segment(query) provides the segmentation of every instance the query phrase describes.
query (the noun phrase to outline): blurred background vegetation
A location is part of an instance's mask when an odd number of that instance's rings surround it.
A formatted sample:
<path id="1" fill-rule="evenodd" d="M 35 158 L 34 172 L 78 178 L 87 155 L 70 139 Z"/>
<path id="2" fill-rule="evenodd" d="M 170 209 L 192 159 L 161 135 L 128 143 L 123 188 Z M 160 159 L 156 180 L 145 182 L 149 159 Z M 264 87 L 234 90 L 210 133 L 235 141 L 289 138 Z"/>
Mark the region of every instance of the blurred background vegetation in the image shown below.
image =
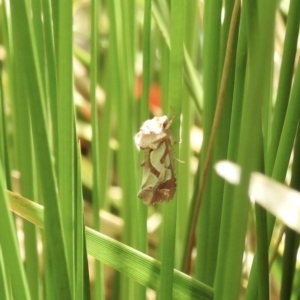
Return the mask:
<path id="1" fill-rule="evenodd" d="M 237 0 L 101 0 L 2 0 L 0 8 L 0 59 L 1 63 L 0 110 L 0 299 L 136 299 L 298 299 L 300 295 L 298 250 L 300 229 L 292 230 L 248 197 L 249 177 L 254 170 L 299 190 L 299 145 L 300 92 L 299 41 L 300 1 L 246 0 L 241 3 Z M 176 167 L 177 191 L 172 201 L 147 207 L 137 197 L 142 175 L 143 152 L 136 149 L 133 138 L 145 120 L 162 114 L 174 119 L 171 128 L 174 137 L 173 154 Z M 228 184 L 214 172 L 214 164 L 221 160 L 230 160 L 241 165 L 242 174 L 239 186 Z M 283 196 L 282 205 L 289 205 Z"/>

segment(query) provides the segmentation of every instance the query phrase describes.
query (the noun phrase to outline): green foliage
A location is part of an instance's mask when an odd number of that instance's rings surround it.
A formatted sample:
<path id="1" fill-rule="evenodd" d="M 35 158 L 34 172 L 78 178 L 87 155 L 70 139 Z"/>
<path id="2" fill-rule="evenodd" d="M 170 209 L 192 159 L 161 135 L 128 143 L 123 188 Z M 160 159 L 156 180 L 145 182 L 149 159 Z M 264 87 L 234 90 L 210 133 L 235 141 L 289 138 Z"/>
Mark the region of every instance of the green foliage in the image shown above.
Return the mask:
<path id="1" fill-rule="evenodd" d="M 298 40 L 300 16 L 299 0 L 289 0 L 290 8 L 278 7 L 276 1 L 209 0 L 205 1 L 163 0 L 66 1 L 34 0 L 28 1 L 6 0 L 0 3 L 1 51 L 0 107 L 0 299 L 148 299 L 148 289 L 155 290 L 158 299 L 294 299 L 299 297 L 297 254 L 299 243 L 299 227 L 284 227 L 285 239 L 278 233 L 283 225 L 266 209 L 250 201 L 248 191 L 253 172 L 259 172 L 280 182 L 290 183 L 291 188 L 299 190 L 299 159 L 300 77 Z M 141 124 L 153 115 L 167 115 L 172 119 L 173 151 L 176 173 L 177 191 L 173 200 L 147 208 L 137 196 L 142 174 L 143 151 L 138 154 L 133 138 Z M 240 183 L 234 187 L 217 175 L 213 167 L 221 160 L 233 161 L 241 167 Z M 282 196 L 282 207 L 293 205 L 288 200 L 290 189 Z M 265 187 L 265 195 L 271 194 L 272 187 Z M 289 224 L 288 215 L 280 220 Z M 16 237 L 24 233 L 24 242 Z M 87 253 L 97 262 L 88 261 Z M 112 270 L 104 269 L 103 264 L 108 265 Z"/>

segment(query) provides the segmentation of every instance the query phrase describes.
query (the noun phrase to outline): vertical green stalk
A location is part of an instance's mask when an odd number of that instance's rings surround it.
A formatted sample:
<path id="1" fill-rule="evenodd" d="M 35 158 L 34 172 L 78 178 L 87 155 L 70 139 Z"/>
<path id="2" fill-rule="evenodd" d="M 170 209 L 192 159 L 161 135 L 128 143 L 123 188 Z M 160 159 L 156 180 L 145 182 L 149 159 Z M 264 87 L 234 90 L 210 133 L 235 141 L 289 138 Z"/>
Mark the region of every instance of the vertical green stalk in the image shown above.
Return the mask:
<path id="1" fill-rule="evenodd" d="M 9 78 L 12 78 L 14 73 L 13 74 L 14 62 L 12 58 L 13 47 L 12 28 L 12 21 L 10 17 L 11 11 L 10 4 L 8 0 L 6 0 L 2 3 L 1 8 L 2 25 L 3 42 L 5 46 L 7 56 L 6 63 L 6 68 Z M 14 148 L 8 153 L 11 161 L 11 165 L 12 169 L 15 165 L 16 159 L 16 151 Z M 8 84 L 9 86 L 10 96 L 13 100 L 14 96 L 14 92 L 16 91 L 13 80 L 9 80 Z M 10 178 L 7 182 L 9 188 L 12 189 L 11 181 L 10 176 L 11 178 L 10 169 L 7 175 Z M 3 122 L 6 120 L 3 118 Z"/>
<path id="2" fill-rule="evenodd" d="M 47 62 L 47 66 L 44 71 L 45 71 L 45 85 L 46 95 L 49 100 L 48 104 L 50 109 L 50 119 L 51 125 L 53 129 L 51 132 L 52 136 L 50 141 L 53 152 L 55 158 L 58 158 L 58 124 L 57 117 L 58 113 L 57 106 L 57 60 L 56 62 L 57 57 L 55 51 L 54 28 L 54 21 L 52 8 L 50 1 L 52 0 L 42 0 L 43 22 L 43 31 L 45 43 L 44 47 L 45 57 Z M 58 174 L 58 163 L 59 162 L 55 161 L 55 166 L 56 174 Z"/>
<path id="3" fill-rule="evenodd" d="M 180 141 L 180 122 L 181 102 L 183 90 L 182 84 L 183 76 L 183 48 L 185 28 L 185 1 L 179 0 L 173 0 L 171 7 L 171 30 L 170 39 L 171 43 L 169 71 L 168 92 L 168 98 L 169 114 L 175 113 L 172 128 L 174 135 L 174 141 Z M 175 199 L 168 203 L 164 204 L 163 218 L 162 239 L 164 243 L 162 246 L 161 263 L 162 261 L 161 277 L 159 293 L 159 299 L 172 299 L 173 281 L 173 275 L 175 251 L 177 200 L 177 196 L 175 193 Z M 177 155 L 179 146 L 178 145 L 174 147 L 174 154 Z M 180 178 L 178 173 L 177 181 L 180 182 Z"/>
<path id="4" fill-rule="evenodd" d="M 20 182 L 20 192 L 26 197 L 30 199 L 37 199 L 37 189 L 32 183 L 36 181 L 32 136 L 31 131 L 31 123 L 28 105 L 22 106 L 23 102 L 28 103 L 27 93 L 20 94 L 17 90 L 14 102 L 15 129 L 15 140 L 17 149 L 21 149 L 24 144 L 28 146 L 22 151 L 18 151 L 18 157 L 17 166 L 20 172 L 21 177 Z M 25 243 L 26 271 L 32 299 L 39 299 L 39 282 L 38 275 L 39 270 L 38 265 L 39 260 L 37 250 L 37 236 L 36 227 L 32 224 L 24 220 L 24 237 Z M 22 76 L 15 75 L 18 81 L 19 91 L 26 90 Z M 15 70 L 17 75 L 19 73 Z"/>
<path id="5" fill-rule="evenodd" d="M 25 88 L 19 70 L 16 66 L 16 58 L 14 62 L 9 60 L 12 56 L 12 49 L 9 45 L 11 37 L 10 32 L 7 30 L 4 32 L 6 39 L 7 52 L 8 60 L 7 64 L 8 68 L 8 72 L 15 80 L 11 80 L 10 84 L 17 87 L 12 97 L 13 100 L 11 104 L 14 123 L 14 144 L 16 149 L 20 149 L 23 145 L 27 145 L 26 149 L 16 152 L 16 167 L 20 172 L 21 176 L 20 185 L 20 192 L 31 199 L 35 199 L 35 187 L 32 183 L 34 182 L 33 169 L 32 138 L 31 132 L 30 117 L 27 102 L 27 93 L 24 93 Z M 24 247 L 26 263 L 26 273 L 31 299 L 39 299 L 39 294 L 38 264 L 37 245 L 36 230 L 35 226 L 24 220 Z M 1 107 L 3 109 L 1 113 L 2 118 L 1 139 L 2 139 L 1 148 L 3 149 L 2 162 L 5 167 L 5 171 L 7 175 L 7 188 L 11 190 L 9 160 L 7 150 L 7 136 L 5 123 L 6 119 L 4 112 L 4 103 L 2 85 L 2 75 L 1 77 Z M 4 17 L 3 21 L 8 22 L 7 16 L 4 12 L 4 7 L 1 8 L 3 9 L 2 16 Z M 7 22 L 6 29 L 10 28 Z M 17 101 L 22 99 L 22 101 Z"/>
<path id="6" fill-rule="evenodd" d="M 16 234 L 16 230 L 13 218 L 11 213 L 8 207 L 8 201 L 6 191 L 6 186 L 5 179 L 3 175 L 3 169 L 2 162 L 0 162 L 0 210 L 1 214 L 0 219 L 0 238 L 1 252 L 3 253 L 6 269 L 9 270 L 9 275 L 11 283 L 11 287 L 13 291 L 13 295 L 14 299 L 18 300 L 25 299 L 31 299 L 29 290 L 19 250 L 18 245 Z"/>
<path id="7" fill-rule="evenodd" d="M 2 249 L 0 246 L 0 295 L 1 299 L 10 299 L 9 292 L 9 288 L 8 279 L 6 275 L 8 273 L 6 267 L 5 268 L 5 263 L 3 255 Z"/>
<path id="8" fill-rule="evenodd" d="M 74 137 L 75 139 L 74 124 L 73 87 L 73 80 L 72 51 L 73 47 L 72 18 L 72 8 L 73 2 L 70 0 L 59 2 L 58 29 L 58 48 L 57 57 L 58 83 L 57 104 L 58 138 L 58 184 L 61 210 L 63 218 L 63 229 L 65 233 L 68 266 L 72 289 L 74 292 L 74 282 L 75 276 L 73 267 L 74 263 L 74 200 L 73 202 L 75 192 L 74 177 L 75 172 L 74 167 Z"/>
<path id="9" fill-rule="evenodd" d="M 260 206 L 256 202 L 255 206 L 256 226 L 256 234 L 257 238 L 256 253 L 258 264 L 258 279 L 260 283 L 259 288 L 258 300 L 259 299 L 265 300 L 269 299 L 269 271 L 268 248 L 267 225 L 267 215 L 265 209 Z"/>
<path id="10" fill-rule="evenodd" d="M 85 227 L 84 219 L 83 202 L 82 190 L 81 169 L 81 160 L 79 143 L 74 142 L 74 148 L 77 148 L 73 151 L 78 154 L 74 162 L 76 172 L 76 176 L 75 207 L 75 216 L 76 220 L 75 229 L 75 283 L 75 296 L 74 298 L 78 299 L 87 300 L 91 299 L 90 294 L 90 285 L 88 269 L 88 262 L 86 246 Z"/>
<path id="11" fill-rule="evenodd" d="M 121 26 L 119 29 L 119 36 L 117 49 L 119 58 L 120 65 L 119 70 L 121 86 L 123 87 L 121 96 L 116 100 L 118 121 L 117 123 L 118 133 L 118 138 L 120 147 L 119 152 L 119 171 L 120 179 L 123 195 L 123 203 L 122 212 L 125 224 L 123 234 L 123 242 L 133 247 L 136 247 L 138 233 L 136 232 L 138 216 L 138 209 L 137 188 L 137 179 L 136 168 L 133 168 L 136 162 L 135 153 L 135 146 L 131 139 L 136 131 L 135 120 L 132 115 L 134 94 L 134 64 L 135 42 L 135 21 L 134 14 L 135 0 L 127 0 L 125 1 L 120 1 L 116 17 L 120 17 L 119 21 Z M 121 276 L 121 289 L 124 299 L 132 299 L 136 293 L 136 289 L 137 285 L 126 277 Z M 131 176 L 128 176 L 128 170 L 131 170 Z"/>
<path id="12" fill-rule="evenodd" d="M 239 14 L 240 8 L 235 2 L 230 0 L 225 2 L 225 18 L 221 28 L 220 55 L 220 67 L 219 71 L 220 83 L 218 98 L 212 131 L 210 139 L 213 138 L 215 127 L 217 117 L 219 118 L 219 123 L 216 134 L 211 162 L 211 168 L 218 161 L 226 158 L 228 153 L 228 142 L 230 131 L 230 125 L 232 110 L 233 95 L 235 82 L 235 68 L 237 41 L 237 34 L 239 30 Z M 221 218 L 223 203 L 224 181 L 214 172 L 211 173 L 211 196 L 209 200 L 209 220 L 205 226 L 202 222 L 203 230 L 208 231 L 208 240 L 200 240 L 197 245 L 203 244 L 207 252 L 207 268 L 205 273 L 206 283 L 213 287 L 216 270 L 220 231 Z M 217 116 L 221 100 L 223 108 L 219 116 Z M 210 155 L 208 149 L 206 160 Z"/>
<path id="13" fill-rule="evenodd" d="M 159 46 L 161 54 L 161 59 L 160 82 L 161 92 L 162 106 L 162 110 L 167 113 L 168 109 L 168 87 L 169 73 L 170 51 L 169 52 L 170 44 L 170 40 L 168 32 L 168 28 L 170 27 L 170 13 L 169 8 L 166 1 L 153 1 L 152 6 L 152 13 L 154 18 L 157 24 L 158 28 L 162 33 L 162 36 L 159 37 Z"/>
<path id="14" fill-rule="evenodd" d="M 42 194 L 45 205 L 45 244 L 44 249 L 47 257 L 51 263 L 47 268 L 50 267 L 53 275 L 51 283 L 53 290 L 59 299 L 71 299 L 71 293 L 69 277 L 67 267 L 66 255 L 59 208 L 56 180 L 53 165 L 48 133 L 48 129 L 45 114 L 44 86 L 42 85 L 41 74 L 41 67 L 39 64 L 37 53 L 36 41 L 30 17 L 30 11 L 27 6 L 27 2 L 11 1 L 11 9 L 14 58 L 19 56 L 18 63 L 18 70 L 21 74 L 26 85 L 25 93 L 28 93 L 29 105 L 32 124 L 32 131 L 35 155 L 38 173 L 40 180 Z M 28 70 L 32 71 L 28 77 Z"/>
<path id="15" fill-rule="evenodd" d="M 282 274 L 281 286 L 280 295 L 280 299 L 291 299 L 291 297 L 293 286 L 293 280 L 296 268 L 297 256 L 298 249 L 299 245 L 299 235 L 300 234 L 289 228 L 286 228 L 285 237 L 285 244 L 283 257 Z M 292 169 L 291 187 L 299 191 L 300 189 L 299 177 L 300 175 L 300 129 L 298 124 L 296 139 L 295 137 L 294 155 Z"/>
<path id="16" fill-rule="evenodd" d="M 228 160 L 236 162 L 239 142 L 241 119 L 241 113 L 243 105 L 243 99 L 245 80 L 246 73 L 247 55 L 246 26 L 245 11 L 244 8 L 242 11 L 236 58 L 236 67 L 235 74 L 233 99 L 228 150 Z M 228 247 L 228 237 L 230 234 L 229 227 L 231 218 L 232 206 L 233 205 L 232 200 L 234 188 L 231 184 L 225 183 L 223 200 L 221 221 L 220 230 L 220 237 L 217 261 L 216 271 L 214 283 L 215 299 L 221 299 L 224 274 L 225 272 L 225 263 L 229 255 L 227 251 Z"/>
<path id="17" fill-rule="evenodd" d="M 262 104 L 266 98 L 270 100 L 269 93 L 269 80 L 268 75 L 270 70 L 264 68 L 264 62 L 273 58 L 268 56 L 270 47 L 273 48 L 273 41 L 269 39 L 270 32 L 274 31 L 274 20 L 276 4 L 272 1 L 256 3 L 256 5 L 247 1 L 243 7 L 247 12 L 247 21 L 249 56 L 245 90 L 245 96 L 240 135 L 240 141 L 237 159 L 238 163 L 242 166 L 242 175 L 241 182 L 234 192 L 232 216 L 229 228 L 230 233 L 227 252 L 228 256 L 225 267 L 224 279 L 222 286 L 223 290 L 221 295 L 221 299 L 237 299 L 240 287 L 240 278 L 241 272 L 248 212 L 249 206 L 248 193 L 248 185 L 250 173 L 254 170 L 259 168 L 263 153 L 262 150 L 262 118 L 261 114 L 262 110 Z M 235 226 L 238 222 L 239 226 Z"/>
<path id="18" fill-rule="evenodd" d="M 6 118 L 3 93 L 2 74 L 2 68 L 0 65 L 0 119 L 1 117 L 0 126 L 0 160 L 1 160 L 4 167 L 5 179 L 6 179 L 7 189 L 11 190 L 11 177 L 10 170 L 9 155 L 8 142 L 7 135 L 6 122 Z"/>
<path id="19" fill-rule="evenodd" d="M 105 187 L 100 187 L 101 179 L 100 148 L 99 143 L 99 132 L 98 128 L 99 124 L 98 117 L 98 112 L 96 98 L 97 76 L 98 62 L 97 58 L 98 54 L 98 30 L 99 8 L 99 0 L 93 0 L 91 4 L 91 50 L 90 73 L 91 82 L 90 87 L 90 99 L 92 106 L 92 152 L 93 174 L 93 182 L 92 197 L 94 218 L 94 230 L 101 231 L 99 214 L 101 205 L 100 202 L 102 200 L 101 197 L 100 189 Z M 104 286 L 103 267 L 100 262 L 96 261 L 95 264 L 95 299 L 104 299 Z"/>
<path id="20" fill-rule="evenodd" d="M 143 62 L 142 85 L 142 91 L 141 108 L 140 113 L 141 117 L 139 121 L 141 123 L 148 119 L 149 113 L 149 93 L 151 81 L 151 18 L 152 0 L 145 0 L 144 15 L 143 41 Z"/>
<path id="21" fill-rule="evenodd" d="M 300 117 L 299 113 L 300 111 L 300 104 L 299 100 L 300 94 L 300 67 L 298 66 L 295 76 L 294 82 L 283 127 L 277 154 L 272 174 L 272 178 L 277 180 L 283 182 L 285 178 L 291 153 L 298 124 Z M 253 266 L 251 271 L 249 284 L 247 290 L 246 299 L 251 299 L 257 295 L 258 284 L 257 271 L 257 262 L 254 260 Z M 273 230 L 275 219 L 273 215 L 268 215 L 268 242 L 270 242 Z"/>
<path id="22" fill-rule="evenodd" d="M 209 244 L 203 248 L 207 250 L 206 262 L 203 256 L 198 257 L 198 262 L 206 263 L 207 269 L 206 273 L 201 270 L 204 275 L 208 284 L 213 284 L 216 261 L 215 257 L 217 253 L 219 229 L 219 220 L 221 212 L 220 203 L 216 200 L 222 198 L 222 182 L 218 181 L 211 172 L 211 162 L 215 143 L 221 145 L 221 148 L 227 148 L 227 139 L 229 127 L 228 118 L 230 118 L 231 98 L 233 86 L 232 79 L 230 80 L 230 74 L 233 79 L 234 65 L 231 58 L 235 56 L 234 46 L 236 43 L 235 39 L 236 31 L 236 26 L 239 14 L 239 1 L 236 1 L 232 15 L 226 48 L 226 54 L 222 71 L 221 83 L 210 136 L 205 155 L 206 155 L 202 169 L 200 183 L 198 188 L 196 201 L 193 200 L 191 207 L 192 217 L 189 233 L 189 241 L 187 246 L 185 268 L 187 273 L 189 270 L 189 261 L 191 254 L 193 243 L 193 238 L 200 207 L 207 192 L 216 199 L 212 198 L 200 212 L 204 210 L 211 217 L 206 220 L 212 224 L 202 227 L 202 234 L 198 233 L 202 239 L 204 234 L 207 233 L 206 227 L 214 232 L 207 237 L 208 240 L 201 240 L 197 242 L 200 246 L 207 242 Z M 217 149 L 214 156 L 226 155 L 226 151 Z M 225 109 L 223 113 L 224 102 L 226 103 Z M 224 127 L 219 130 L 220 124 Z"/>
<path id="23" fill-rule="evenodd" d="M 140 124 L 146 120 L 149 116 L 149 93 L 151 81 L 151 55 L 152 51 L 151 46 L 151 20 L 152 0 L 145 0 L 144 5 L 144 16 L 143 39 L 143 62 L 142 85 L 142 94 L 140 114 L 140 118 L 138 118 Z M 138 232 L 137 249 L 145 253 L 146 253 L 147 249 L 147 213 L 148 209 L 145 207 L 144 203 L 140 200 L 137 205 L 138 205 Z M 142 300 L 146 298 L 146 287 L 140 286 L 137 292 L 137 298 Z M 144 156 L 144 151 L 140 151 L 139 160 L 143 162 Z M 141 176 L 138 176 L 140 180 L 141 183 Z"/>
<path id="24" fill-rule="evenodd" d="M 266 157 L 266 174 L 278 180 L 282 181 L 284 180 L 293 143 L 296 130 L 295 124 L 299 118 L 297 114 L 298 106 L 299 105 L 296 79 L 293 86 L 293 95 L 290 96 L 291 85 L 294 73 L 293 69 L 294 65 L 295 56 L 298 37 L 298 32 L 300 13 L 299 1 L 291 1 L 287 22 L 287 30 L 284 45 L 284 49 L 281 67 L 273 120 L 270 142 Z M 251 272 L 246 295 L 246 299 L 251 299 L 252 297 L 256 297 L 258 285 L 258 264 L 255 256 Z M 270 241 L 274 223 L 274 217 L 268 218 L 269 228 L 268 240 Z M 283 135 L 283 129 L 285 128 L 285 135 Z"/>
<path id="25" fill-rule="evenodd" d="M 265 30 L 269 30 L 269 32 L 264 32 L 263 43 L 264 41 L 264 54 L 265 59 L 261 59 L 264 63 L 264 68 L 263 81 L 260 82 L 262 109 L 262 123 L 263 145 L 263 152 L 267 154 L 271 131 L 271 114 L 273 83 L 273 63 L 274 43 L 275 11 L 276 7 L 272 7 L 269 13 L 265 13 L 265 9 L 270 9 L 261 4 L 261 11 L 258 15 L 258 24 Z M 258 299 L 269 299 L 269 278 L 268 255 L 268 244 L 267 221 L 267 212 L 263 208 L 256 204 L 255 206 L 256 222 L 257 243 L 256 248 L 256 253 L 258 264 L 258 271 L 257 276 L 260 283 L 258 291 Z M 249 25 L 248 30 L 254 31 L 250 20 L 252 16 L 250 11 L 249 18 Z M 264 170 L 264 163 L 262 159 L 260 170 Z M 251 50 L 248 50 L 250 54 L 249 56 L 251 60 Z M 248 46 L 251 49 L 251 45 Z M 251 43 L 250 37 L 249 42 Z"/>
<path id="26" fill-rule="evenodd" d="M 112 98 L 110 94 L 110 86 L 112 85 L 109 74 L 110 70 L 110 66 L 112 65 L 111 60 L 115 58 L 108 54 L 107 57 L 107 63 L 102 73 L 98 72 L 98 78 L 97 83 L 102 82 L 104 89 L 106 93 L 105 102 L 104 106 L 102 108 L 103 110 L 99 119 L 98 127 L 99 143 L 99 147 L 101 170 L 101 174 L 100 178 L 101 182 L 99 183 L 100 189 L 100 196 L 101 202 L 100 204 L 102 209 L 108 209 L 109 204 L 107 200 L 108 196 L 108 186 L 110 185 L 112 161 L 111 156 L 112 151 L 110 146 L 111 132 L 111 121 L 114 104 L 111 100 Z M 99 61 L 98 66 L 102 65 L 102 61 Z M 103 4 L 103 1 L 100 2 Z M 102 38 L 102 35 L 99 37 Z"/>
<path id="27" fill-rule="evenodd" d="M 177 186 L 177 194 L 178 199 L 182 199 L 177 203 L 177 236 L 176 240 L 175 267 L 179 269 L 184 249 L 184 245 L 186 238 L 186 226 L 189 221 L 188 218 L 188 213 L 189 201 L 191 193 L 191 184 L 190 165 L 189 163 L 191 155 L 190 142 L 190 133 L 193 116 L 193 106 L 191 103 L 191 97 L 188 93 L 188 89 L 184 85 L 182 97 L 185 101 L 182 101 L 182 113 L 181 136 L 181 140 L 179 154 L 180 159 L 183 161 L 178 164 L 177 174 L 181 178 L 180 185 Z M 198 5 L 197 1 L 188 1 L 186 5 L 185 20 L 185 35 L 184 39 L 186 48 L 183 54 L 189 53 L 189 56 L 195 58 L 195 52 L 196 40 L 198 20 L 197 19 L 198 12 L 197 11 Z M 184 71 L 186 71 L 186 65 L 184 65 Z"/>
<path id="28" fill-rule="evenodd" d="M 130 25 L 132 21 L 131 16 L 131 10 L 133 6 L 133 1 L 123 1 L 121 3 L 117 1 L 109 2 L 109 15 L 111 27 L 110 35 L 110 47 L 109 52 L 111 65 L 110 66 L 109 74 L 111 82 L 111 89 L 109 94 L 115 102 L 117 115 L 117 120 L 116 124 L 119 146 L 117 156 L 118 162 L 119 180 L 122 191 L 122 214 L 124 219 L 123 242 L 134 247 L 137 243 L 137 222 L 138 218 L 137 211 L 137 181 L 135 164 L 137 160 L 135 158 L 135 151 L 133 140 L 133 136 L 136 131 L 135 125 L 136 123 L 132 113 L 134 110 L 133 79 L 134 75 L 133 60 L 133 53 L 129 52 L 134 50 L 134 39 L 133 41 L 134 34 L 130 30 L 134 29 Z M 134 292 L 134 284 L 124 277 L 121 277 L 121 290 L 123 299 L 132 299 Z M 127 5 L 126 9 L 120 9 Z"/>
<path id="29" fill-rule="evenodd" d="M 289 12 L 287 18 L 287 27 L 286 32 L 281 66 L 274 112 L 271 136 L 266 157 L 266 174 L 271 176 L 276 156 L 282 130 L 288 105 L 294 72 L 295 54 L 296 54 L 300 17 L 300 2 L 296 0 L 291 0 Z"/>
<path id="30" fill-rule="evenodd" d="M 33 0 L 27 3 L 30 3 L 30 8 L 32 15 L 32 20 L 34 33 L 36 40 L 40 42 L 36 44 L 39 63 L 41 65 L 45 64 L 44 63 L 44 54 L 45 48 L 44 50 L 45 45 L 45 41 L 43 33 L 43 24 L 41 16 L 43 13 L 41 3 L 42 2 L 37 0 Z M 46 68 L 43 73 L 42 71 L 41 73 L 41 77 L 43 85 L 44 86 L 45 86 L 45 82 Z"/>
<path id="31" fill-rule="evenodd" d="M 222 1 L 218 0 L 207 1 L 204 7 L 204 18 L 203 47 L 203 133 L 203 143 L 200 156 L 201 174 L 201 179 L 203 176 L 203 167 L 206 159 L 209 142 L 215 111 L 219 86 L 219 62 L 220 56 L 219 52 L 220 44 L 221 22 L 221 17 Z M 211 205 L 210 206 L 211 196 L 211 186 L 212 182 L 211 173 L 211 165 L 209 169 L 201 203 L 201 207 L 198 220 L 196 237 L 197 245 L 196 278 L 201 281 L 207 284 L 211 284 L 211 280 L 209 279 L 210 263 L 209 259 L 207 259 L 210 255 L 206 243 L 209 239 L 210 234 L 207 225 L 210 221 Z"/>
<path id="32" fill-rule="evenodd" d="M 20 193 L 30 199 L 37 199 L 37 187 L 32 183 L 36 181 L 36 166 L 34 161 L 33 140 L 32 134 L 30 113 L 28 105 L 29 102 L 28 95 L 25 84 L 23 75 L 20 71 L 17 64 L 14 64 L 14 69 L 15 75 L 14 77 L 15 83 L 18 87 L 15 92 L 13 107 L 14 120 L 15 128 L 14 132 L 15 136 L 15 145 L 17 149 L 23 148 L 22 146 L 27 144 L 27 148 L 22 151 L 17 151 L 17 167 L 20 172 Z M 39 264 L 37 244 L 37 234 L 36 227 L 27 221 L 24 221 L 24 231 L 26 267 L 26 273 L 32 299 L 40 299 L 40 294 L 39 290 L 40 285 L 39 274 Z M 35 25 L 42 29 L 42 24 L 38 24 L 37 15 L 41 15 L 40 7 L 33 2 L 31 7 L 35 7 L 35 11 L 33 13 Z M 40 64 L 43 59 L 44 44 L 41 35 L 37 35 L 37 40 L 41 41 L 39 44 L 39 58 Z M 18 59 L 22 59 L 20 56 Z"/>

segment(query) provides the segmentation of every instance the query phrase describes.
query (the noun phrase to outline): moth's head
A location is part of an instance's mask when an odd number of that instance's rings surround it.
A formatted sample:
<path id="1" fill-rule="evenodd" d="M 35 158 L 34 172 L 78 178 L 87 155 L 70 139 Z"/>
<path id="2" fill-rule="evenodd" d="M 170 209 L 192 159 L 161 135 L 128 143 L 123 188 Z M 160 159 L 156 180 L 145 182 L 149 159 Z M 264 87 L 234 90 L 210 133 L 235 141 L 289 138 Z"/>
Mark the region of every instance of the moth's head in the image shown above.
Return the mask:
<path id="1" fill-rule="evenodd" d="M 152 119 L 148 120 L 144 122 L 139 131 L 146 135 L 149 134 L 158 134 L 160 133 L 167 128 L 169 122 L 168 121 L 168 117 L 166 116 L 163 116 L 159 117 L 155 117 Z"/>
<path id="2" fill-rule="evenodd" d="M 163 138 L 167 136 L 166 130 L 170 127 L 171 122 L 169 121 L 167 116 L 162 116 L 160 117 L 155 117 L 151 119 L 144 122 L 140 128 L 139 132 L 135 135 L 134 139 L 136 146 L 137 144 L 138 149 L 157 149 Z"/>

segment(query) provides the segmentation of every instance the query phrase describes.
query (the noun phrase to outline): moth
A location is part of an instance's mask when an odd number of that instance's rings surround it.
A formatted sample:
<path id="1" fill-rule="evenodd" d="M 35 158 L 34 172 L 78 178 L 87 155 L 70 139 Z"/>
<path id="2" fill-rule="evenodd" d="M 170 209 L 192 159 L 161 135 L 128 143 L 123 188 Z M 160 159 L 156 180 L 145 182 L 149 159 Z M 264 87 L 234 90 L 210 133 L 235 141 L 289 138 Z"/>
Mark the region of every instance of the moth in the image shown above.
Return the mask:
<path id="1" fill-rule="evenodd" d="M 147 205 L 154 204 L 158 202 L 168 201 L 172 199 L 176 190 L 176 180 L 174 166 L 174 160 L 172 152 L 172 134 L 169 128 L 172 122 L 168 118 L 167 116 L 161 116 L 145 121 L 140 128 L 140 131 L 136 134 L 134 139 L 137 147 L 145 151 L 145 158 L 141 165 L 143 168 L 143 172 L 142 181 L 138 196 Z"/>

